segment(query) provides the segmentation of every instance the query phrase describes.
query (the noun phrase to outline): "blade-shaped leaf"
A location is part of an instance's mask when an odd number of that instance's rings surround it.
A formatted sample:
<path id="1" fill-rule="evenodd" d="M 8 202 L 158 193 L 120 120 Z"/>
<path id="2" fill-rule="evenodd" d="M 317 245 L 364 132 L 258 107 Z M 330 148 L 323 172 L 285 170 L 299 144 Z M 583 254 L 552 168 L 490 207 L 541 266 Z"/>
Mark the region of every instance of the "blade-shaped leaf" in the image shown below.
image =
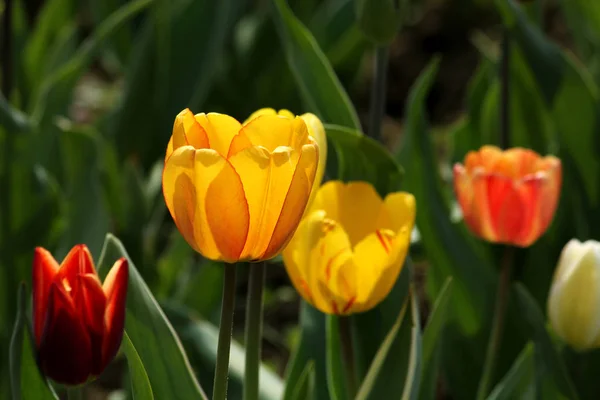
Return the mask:
<path id="1" fill-rule="evenodd" d="M 141 400 L 153 400 L 154 398 L 152 387 L 142 361 L 127 333 L 124 333 L 121 347 L 125 355 L 126 355 L 129 368 L 129 373 L 133 398 Z"/>
<path id="2" fill-rule="evenodd" d="M 528 343 L 501 382 L 498 383 L 487 399 L 488 400 L 509 400 L 517 398 L 525 398 L 527 394 L 534 388 L 534 347 L 533 343 Z"/>
<path id="3" fill-rule="evenodd" d="M 314 362 L 309 361 L 306 365 L 295 385 L 293 389 L 289 398 L 284 395 L 283 400 L 311 400 L 314 389 L 315 381 L 315 375 Z"/>
<path id="4" fill-rule="evenodd" d="M 332 315 L 326 315 L 326 347 L 327 355 L 326 359 L 327 365 L 327 381 L 330 398 L 333 400 L 345 400 L 349 398 L 345 382 L 345 378 L 341 351 L 340 336 L 339 317 Z"/>
<path id="5" fill-rule="evenodd" d="M 127 300 L 127 313 L 125 329 L 140 357 L 150 380 L 155 399 L 193 399 L 206 397 L 196 379 L 180 341 L 176 333 L 137 270 L 120 241 L 112 235 L 108 233 L 98 264 L 98 272 L 104 277 L 112 264 L 121 257 L 127 257 L 129 264 L 129 282 Z"/>
<path id="6" fill-rule="evenodd" d="M 346 92 L 319 46 L 310 32 L 294 15 L 285 0 L 273 0 L 273 15 L 288 62 L 290 68 L 294 74 L 298 85 L 310 111 L 315 112 L 324 122 L 337 124 L 355 129 L 360 131 L 360 124 L 355 110 Z"/>
<path id="7" fill-rule="evenodd" d="M 33 347 L 33 339 L 26 314 L 27 306 L 27 293 L 24 283 L 19 286 L 18 299 L 18 307 L 17 316 L 10 344 L 10 380 L 13 400 L 54 400 L 58 398 L 49 386 L 41 374 L 36 363 Z"/>

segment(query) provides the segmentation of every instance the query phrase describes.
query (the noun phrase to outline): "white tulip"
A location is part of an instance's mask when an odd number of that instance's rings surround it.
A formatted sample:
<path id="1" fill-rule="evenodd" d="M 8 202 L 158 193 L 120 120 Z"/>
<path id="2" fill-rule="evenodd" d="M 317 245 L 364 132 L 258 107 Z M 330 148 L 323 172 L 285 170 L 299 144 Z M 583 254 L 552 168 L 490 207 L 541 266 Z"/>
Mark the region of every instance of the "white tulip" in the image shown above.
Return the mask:
<path id="1" fill-rule="evenodd" d="M 573 239 L 564 247 L 554 276 L 548 299 L 548 314 L 550 322 L 556 334 L 563 340 L 575 349 L 580 351 L 600 347 L 600 242 L 590 240 L 583 243 Z"/>

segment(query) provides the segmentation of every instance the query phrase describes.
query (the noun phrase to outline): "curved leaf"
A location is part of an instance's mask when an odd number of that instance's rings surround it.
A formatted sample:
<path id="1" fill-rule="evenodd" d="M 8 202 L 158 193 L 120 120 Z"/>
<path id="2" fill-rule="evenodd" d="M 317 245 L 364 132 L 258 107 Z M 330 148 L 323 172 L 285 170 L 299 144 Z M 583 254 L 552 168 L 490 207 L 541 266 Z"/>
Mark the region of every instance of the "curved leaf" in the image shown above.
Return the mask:
<path id="1" fill-rule="evenodd" d="M 326 348 L 327 354 L 326 358 L 327 366 L 327 381 L 330 398 L 333 400 L 344 400 L 349 398 L 346 386 L 345 374 L 342 363 L 341 345 L 340 344 L 339 317 L 332 315 L 326 315 Z"/>
<path id="2" fill-rule="evenodd" d="M 324 122 L 338 124 L 360 130 L 360 123 L 355 110 L 346 92 L 321 49 L 310 32 L 294 15 L 285 0 L 273 0 L 273 15 L 287 59 L 290 68 L 294 74 L 304 99 L 309 106 L 309 110 L 319 115 Z"/>
<path id="3" fill-rule="evenodd" d="M 531 390 L 534 379 L 534 344 L 528 343 L 501 382 L 498 383 L 487 399 L 488 400 L 508 400 L 525 397 L 526 393 Z"/>
<path id="4" fill-rule="evenodd" d="M 107 234 L 98 265 L 98 272 L 104 277 L 114 262 L 121 257 L 127 257 L 129 264 L 129 282 L 127 298 L 127 311 L 125 330 L 134 345 L 145 368 L 152 386 L 154 397 L 158 399 L 186 400 L 206 397 L 196 379 L 180 341 L 171 325 L 137 270 L 120 241 L 111 234 Z"/>
<path id="5" fill-rule="evenodd" d="M 151 385 L 147 374 L 141 359 L 127 333 L 125 331 L 123 337 L 121 346 L 125 355 L 126 355 L 129 368 L 131 385 L 133 396 L 134 399 L 145 400 L 153 400 L 154 398 Z"/>

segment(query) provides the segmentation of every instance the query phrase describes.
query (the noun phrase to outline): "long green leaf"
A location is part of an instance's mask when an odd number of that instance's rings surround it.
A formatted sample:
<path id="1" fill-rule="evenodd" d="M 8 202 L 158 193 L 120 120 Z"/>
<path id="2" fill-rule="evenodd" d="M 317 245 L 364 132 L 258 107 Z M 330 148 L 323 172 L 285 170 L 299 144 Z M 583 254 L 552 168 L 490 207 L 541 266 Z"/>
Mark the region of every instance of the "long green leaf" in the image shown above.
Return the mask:
<path id="1" fill-rule="evenodd" d="M 364 400 L 368 399 L 375 385 L 375 383 L 383 367 L 384 363 L 400 329 L 405 316 L 408 304 L 409 298 L 407 298 L 404 303 L 396 320 L 389 332 L 381 344 L 357 393 L 356 400 Z"/>
<path id="2" fill-rule="evenodd" d="M 525 397 L 526 393 L 533 387 L 534 375 L 534 347 L 533 343 L 528 343 L 501 382 L 498 383 L 487 399 L 488 400 L 508 400 Z"/>
<path id="3" fill-rule="evenodd" d="M 13 400 L 51 400 L 58 399 L 41 374 L 36 363 L 35 358 L 32 333 L 26 316 L 27 304 L 27 291 L 24 284 L 21 284 L 18 292 L 18 307 L 17 316 L 10 344 L 10 377 Z"/>
<path id="4" fill-rule="evenodd" d="M 522 327 L 531 339 L 535 342 L 536 363 L 536 374 L 539 374 L 540 383 L 542 392 L 545 390 L 543 385 L 548 385 L 559 392 L 567 398 L 573 400 L 577 400 L 578 396 L 571 381 L 562 359 L 555 348 L 550 338 L 546 329 L 546 322 L 543 314 L 536 302 L 521 283 L 516 283 L 514 292 L 521 311 L 523 320 Z"/>
<path id="5" fill-rule="evenodd" d="M 98 271 L 103 277 L 107 274 L 110 267 L 119 257 L 127 257 L 129 264 L 129 281 L 127 301 L 127 312 L 125 329 L 132 343 L 135 347 L 145 368 L 152 386 L 154 397 L 158 399 L 194 399 L 206 397 L 196 379 L 180 341 L 176 333 L 137 270 L 120 241 L 112 235 L 108 233 L 98 264 Z"/>
<path id="6" fill-rule="evenodd" d="M 142 361 L 127 333 L 124 333 L 121 346 L 127 358 L 129 368 L 131 385 L 133 396 L 134 399 L 145 400 L 153 400 L 154 396 L 152 391 L 152 387 Z"/>
<path id="7" fill-rule="evenodd" d="M 452 291 L 452 285 L 453 281 L 452 277 L 448 277 L 445 282 L 436 299 L 423 334 L 423 350 L 422 369 L 423 379 L 421 383 L 420 394 L 419 398 L 423 400 L 428 399 L 434 399 L 436 382 L 438 374 L 441 345 L 443 330 L 449 318 L 449 307 Z"/>
<path id="8" fill-rule="evenodd" d="M 285 0 L 273 0 L 273 16 L 285 51 L 289 66 L 295 76 L 303 97 L 311 110 L 320 116 L 323 121 L 348 127 L 360 131 L 360 124 L 355 110 L 348 96 L 324 54 L 310 32 L 294 15 Z"/>
<path id="9" fill-rule="evenodd" d="M 310 361 L 306 365 L 299 378 L 294 388 L 291 392 L 291 397 L 289 398 L 284 395 L 283 400 L 312 400 L 311 394 L 314 392 L 315 377 L 314 362 Z"/>
<path id="10" fill-rule="evenodd" d="M 7 100 L 1 92 L 0 94 L 0 124 L 7 132 L 7 134 L 13 134 L 21 132 L 26 131 L 30 128 L 30 122 L 27 116 L 23 113 L 10 105 Z"/>
<path id="11" fill-rule="evenodd" d="M 418 398 L 421 379 L 422 359 L 422 345 L 421 324 L 419 312 L 419 303 L 414 289 L 412 287 L 410 297 L 411 308 L 410 335 L 410 339 L 408 359 L 402 395 L 402 400 L 415 400 Z"/>

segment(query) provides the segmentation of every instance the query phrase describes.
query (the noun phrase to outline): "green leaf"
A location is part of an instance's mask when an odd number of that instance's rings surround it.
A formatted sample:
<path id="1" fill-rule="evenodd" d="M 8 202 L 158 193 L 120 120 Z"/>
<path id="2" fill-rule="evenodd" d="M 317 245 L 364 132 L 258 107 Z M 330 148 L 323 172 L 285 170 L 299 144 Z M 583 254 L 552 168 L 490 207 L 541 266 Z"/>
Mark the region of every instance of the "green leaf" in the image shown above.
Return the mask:
<path id="1" fill-rule="evenodd" d="M 98 264 L 98 271 L 103 277 L 107 274 L 112 264 L 121 257 L 127 257 L 129 264 L 129 282 L 127 300 L 127 311 L 125 330 L 136 350 L 146 370 L 155 398 L 160 399 L 186 399 L 207 398 L 197 381 L 191 368 L 187 357 L 176 333 L 137 270 L 120 241 L 112 235 L 108 233 Z"/>
<path id="2" fill-rule="evenodd" d="M 408 297 L 402 306 L 395 322 L 383 341 L 382 342 L 375 356 L 372 361 L 367 373 L 357 393 L 356 400 L 365 400 L 369 398 L 374 387 L 377 379 L 383 367 L 389 352 L 397 336 L 405 316 L 409 299 Z"/>
<path id="3" fill-rule="evenodd" d="M 92 61 L 94 56 L 105 40 L 121 27 L 151 4 L 152 0 L 136 0 L 126 4 L 112 14 L 96 29 L 92 35 L 85 40 L 70 60 L 57 71 L 42 82 L 39 96 L 33 101 L 32 119 L 42 125 L 49 119 L 65 111 L 69 103 L 73 88 L 81 76 Z"/>
<path id="4" fill-rule="evenodd" d="M 423 379 L 420 390 L 420 399 L 434 399 L 436 383 L 438 374 L 439 360 L 443 330 L 449 318 L 449 307 L 452 291 L 453 278 L 448 276 L 434 303 L 425 328 L 423 336 L 423 345 L 422 368 Z"/>
<path id="5" fill-rule="evenodd" d="M 306 365 L 295 385 L 291 392 L 291 397 L 285 397 L 285 393 L 283 399 L 284 400 L 310 400 L 312 399 L 311 395 L 314 391 L 315 379 L 315 371 L 314 362 L 310 361 Z"/>
<path id="6" fill-rule="evenodd" d="M 165 311 L 182 341 L 190 360 L 191 364 L 205 389 L 212 391 L 213 377 L 217 354 L 218 334 L 218 328 L 208 321 L 200 320 L 185 308 L 174 304 L 165 304 Z M 231 344 L 230 353 L 228 399 L 240 399 L 243 395 L 243 387 L 245 364 L 245 349 L 234 339 Z M 259 400 L 280 400 L 283 393 L 283 383 L 277 375 L 262 364 L 260 368 Z"/>
<path id="7" fill-rule="evenodd" d="M 528 337 L 532 339 L 535 343 L 535 359 L 536 373 L 538 380 L 539 389 L 542 394 L 550 387 L 554 390 L 559 392 L 567 398 L 573 400 L 577 400 L 578 396 L 574 388 L 564 364 L 560 356 L 550 338 L 546 329 L 544 315 L 535 301 L 521 283 L 516 283 L 514 292 L 522 315 L 522 327 Z"/>
<path id="8" fill-rule="evenodd" d="M 327 367 L 327 380 L 329 395 L 332 400 L 345 400 L 349 398 L 345 382 L 346 382 L 341 351 L 339 324 L 339 317 L 332 315 L 326 315 L 326 349 L 327 353 L 326 357 Z"/>
<path id="9" fill-rule="evenodd" d="M 360 123 L 355 110 L 348 96 L 324 54 L 310 32 L 294 15 L 285 0 L 273 0 L 273 17 L 285 51 L 289 67 L 293 72 L 302 95 L 310 111 L 315 112 L 324 122 L 337 124 L 355 129 L 360 131 Z"/>
<path id="10" fill-rule="evenodd" d="M 151 385 L 147 374 L 141 359 L 127 333 L 125 332 L 123 336 L 121 347 L 127 358 L 129 369 L 132 393 L 134 399 L 147 400 L 153 400 L 154 398 Z"/>
<path id="11" fill-rule="evenodd" d="M 379 143 L 355 130 L 335 125 L 325 125 L 329 147 L 335 151 L 334 162 L 328 162 L 326 172 L 328 176 L 347 181 L 363 180 L 371 183 L 382 196 L 400 189 L 403 173 L 402 168 L 390 155 L 388 151 Z"/>
<path id="12" fill-rule="evenodd" d="M 545 38 L 540 30 L 528 23 L 526 16 L 514 0 L 497 0 L 496 5 L 515 42 L 520 47 L 540 91 L 549 108 L 551 116 L 556 128 L 562 156 L 567 154 L 573 163 L 574 171 L 568 171 L 568 175 L 577 176 L 584 182 L 583 187 L 592 204 L 597 205 L 600 201 L 600 181 L 596 178 L 600 173 L 600 161 L 597 156 L 600 145 L 596 132 L 599 126 L 599 100 L 598 89 L 586 72 L 579 67 L 575 61 L 558 48 L 556 44 Z"/>
<path id="13" fill-rule="evenodd" d="M 484 249 L 479 246 L 463 226 L 451 222 L 449 210 L 440 178 L 437 172 L 438 166 L 428 132 L 425 111 L 425 99 L 438 69 L 440 59 L 435 59 L 421 75 L 411 90 L 406 117 L 406 128 L 404 142 L 396 156 L 405 169 L 404 189 L 413 194 L 421 209 L 428 212 L 417 212 L 416 220 L 422 239 L 422 243 L 433 267 L 428 270 L 428 289 L 431 296 L 437 297 L 446 278 L 450 276 L 455 277 L 452 300 L 452 319 L 458 321 L 463 332 L 467 334 L 471 334 L 481 329 L 486 313 L 486 300 L 489 296 L 492 279 L 492 266 L 485 256 Z"/>
<path id="14" fill-rule="evenodd" d="M 35 360 L 33 336 L 26 316 L 27 304 L 27 291 L 24 284 L 20 284 L 18 295 L 18 307 L 17 316 L 10 344 L 10 378 L 13 400 L 50 400 L 58 398 L 41 374 Z"/>
<path id="15" fill-rule="evenodd" d="M 326 335 L 325 319 L 325 315 L 303 300 L 302 299 L 300 311 L 300 337 L 296 348 L 293 352 L 293 356 L 288 364 L 285 376 L 286 385 L 283 399 L 291 399 L 294 395 L 294 391 L 297 386 L 306 367 L 310 363 L 314 364 L 315 378 L 315 383 L 308 397 L 312 400 L 329 400 L 329 396 L 327 380 L 326 345 L 323 339 Z"/>
<path id="16" fill-rule="evenodd" d="M 0 124 L 7 132 L 7 134 L 13 135 L 20 132 L 26 131 L 30 129 L 30 122 L 27 116 L 23 113 L 10 105 L 2 93 L 0 93 Z"/>
<path id="17" fill-rule="evenodd" d="M 142 160 L 142 164 L 147 168 L 159 158 L 164 156 L 175 116 L 187 106 L 195 112 L 201 112 L 221 62 L 221 55 L 232 26 L 241 4 L 234 0 L 173 2 L 161 0 L 153 5 L 153 18 L 148 19 L 135 40 L 136 44 L 125 79 L 126 83 L 122 102 L 107 123 L 111 135 L 116 142 L 121 156 L 134 154 Z M 162 142 L 165 147 L 155 145 Z M 189 45 L 193 37 L 193 46 Z M 149 115 L 148 110 L 154 110 Z"/>
<path id="18" fill-rule="evenodd" d="M 534 347 L 533 343 L 528 343 L 501 382 L 498 383 L 486 400 L 509 400 L 517 398 L 525 398 L 532 388 L 534 379 Z"/>

